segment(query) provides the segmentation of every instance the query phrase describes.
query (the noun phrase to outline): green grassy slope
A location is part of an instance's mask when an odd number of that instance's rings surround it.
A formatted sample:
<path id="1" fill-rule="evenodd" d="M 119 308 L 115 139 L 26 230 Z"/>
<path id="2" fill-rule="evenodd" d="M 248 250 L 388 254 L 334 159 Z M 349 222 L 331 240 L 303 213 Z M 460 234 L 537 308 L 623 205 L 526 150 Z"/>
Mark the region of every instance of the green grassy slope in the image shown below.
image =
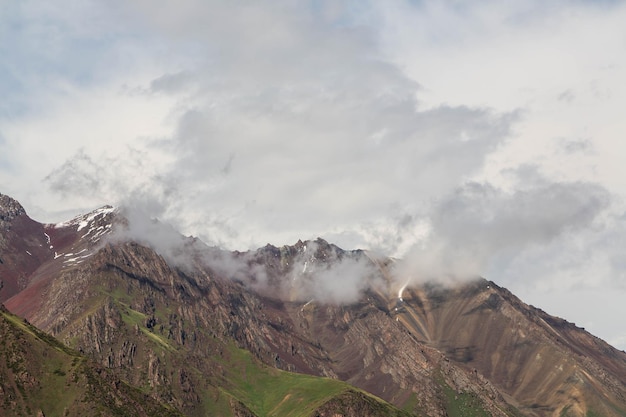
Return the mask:
<path id="1" fill-rule="evenodd" d="M 288 372 L 262 365 L 254 360 L 249 352 L 232 346 L 228 356 L 229 369 L 227 374 L 229 394 L 238 399 L 259 417 L 269 416 L 284 417 L 305 417 L 316 415 L 325 409 L 335 414 L 357 409 L 361 415 L 392 416 L 410 416 L 410 415 L 371 395 L 338 380 Z"/>
<path id="2" fill-rule="evenodd" d="M 178 411 L 149 397 L 149 388 L 138 389 L 117 378 L 111 370 L 105 369 L 3 309 L 0 316 L 0 415 L 9 417 L 38 415 L 41 411 L 46 417 L 71 415 L 130 416 L 140 415 L 153 416 L 184 415 Z M 405 416 L 409 415 L 378 399 L 340 381 L 281 371 L 261 364 L 248 352 L 226 342 L 223 346 L 223 354 L 218 360 L 225 371 L 219 384 L 213 385 L 215 379 L 208 379 L 208 384 L 201 389 L 201 413 L 207 415 L 239 416 L 246 415 L 261 417 L 269 416 L 284 417 L 313 416 L 318 409 L 340 410 L 348 404 L 357 403 L 364 411 L 362 415 L 391 416 Z M 180 352 L 163 348 L 163 343 L 157 335 L 145 339 L 147 344 L 154 344 L 154 348 L 170 354 L 173 366 Z"/>
<path id="3" fill-rule="evenodd" d="M 2 309 L 0 313 L 0 416 L 33 416 L 42 414 L 48 417 L 70 415 L 117 416 L 176 416 L 181 414 L 156 402 L 139 391 L 120 381 L 103 369 L 69 348 L 15 316 Z"/>

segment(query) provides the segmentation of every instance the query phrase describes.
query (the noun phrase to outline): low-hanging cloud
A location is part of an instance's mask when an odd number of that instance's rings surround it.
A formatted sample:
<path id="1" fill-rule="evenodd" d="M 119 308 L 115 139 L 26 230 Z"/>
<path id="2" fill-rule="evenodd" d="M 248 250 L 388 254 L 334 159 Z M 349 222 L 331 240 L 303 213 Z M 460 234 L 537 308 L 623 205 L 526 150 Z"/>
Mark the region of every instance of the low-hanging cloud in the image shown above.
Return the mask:
<path id="1" fill-rule="evenodd" d="M 366 290 L 373 288 L 382 288 L 384 284 L 373 263 L 361 252 L 345 252 L 339 248 L 322 241 L 309 241 L 280 249 L 273 248 L 281 253 L 279 261 L 282 265 L 278 277 L 263 257 L 264 250 L 241 252 L 233 252 L 215 247 L 210 247 L 198 239 L 182 235 L 170 225 L 149 217 L 146 212 L 134 207 L 123 207 L 119 209 L 122 221 L 108 238 L 108 242 L 121 242 L 132 241 L 149 247 L 164 258 L 170 265 L 189 273 L 205 273 L 238 282 L 253 290 L 265 295 L 293 302 L 303 302 L 314 301 L 325 304 L 349 304 L 358 301 Z"/>
<path id="2" fill-rule="evenodd" d="M 293 260 L 289 273 L 280 284 L 285 297 L 294 301 L 313 301 L 334 304 L 349 304 L 358 301 L 369 288 L 380 288 L 383 284 L 373 263 L 361 252 L 344 252 L 340 249 L 323 241 L 308 241 L 299 250 Z"/>

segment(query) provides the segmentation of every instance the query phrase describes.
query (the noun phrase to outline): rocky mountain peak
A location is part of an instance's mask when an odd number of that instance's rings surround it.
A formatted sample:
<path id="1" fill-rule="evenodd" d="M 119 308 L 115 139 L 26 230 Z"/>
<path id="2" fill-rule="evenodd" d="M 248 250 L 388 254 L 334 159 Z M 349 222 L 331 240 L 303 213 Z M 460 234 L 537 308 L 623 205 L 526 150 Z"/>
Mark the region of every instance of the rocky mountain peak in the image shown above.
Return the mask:
<path id="1" fill-rule="evenodd" d="M 19 202 L 8 196 L 0 193 L 0 228 L 4 228 L 13 221 L 16 217 L 26 214 L 26 212 L 22 205 Z"/>
<path id="2" fill-rule="evenodd" d="M 83 238 L 87 237 L 94 241 L 98 241 L 102 235 L 109 232 L 114 222 L 114 220 L 117 214 L 117 209 L 109 205 L 105 205 L 86 214 L 78 216 L 68 221 L 54 225 L 55 228 L 70 228 L 81 234 Z"/>

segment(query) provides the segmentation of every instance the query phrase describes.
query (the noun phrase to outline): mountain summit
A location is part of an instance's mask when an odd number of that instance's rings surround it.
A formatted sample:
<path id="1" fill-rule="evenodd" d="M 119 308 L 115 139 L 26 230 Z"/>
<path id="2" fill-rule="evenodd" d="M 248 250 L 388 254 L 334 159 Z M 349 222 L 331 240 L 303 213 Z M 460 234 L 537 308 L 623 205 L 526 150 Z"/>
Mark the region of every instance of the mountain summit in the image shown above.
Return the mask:
<path id="1" fill-rule="evenodd" d="M 280 247 L 269 245 L 250 252 L 231 252 L 207 246 L 195 239 L 177 235 L 171 228 L 148 219 L 141 235 L 125 213 L 107 206 L 64 223 L 48 225 L 31 220 L 17 201 L 0 195 L 0 297 L 6 308 L 80 356 L 100 367 L 107 380 L 124 382 L 124 393 L 112 392 L 122 410 L 134 389 L 152 398 L 159 407 L 181 415 L 286 416 L 485 416 L 626 416 L 626 354 L 570 323 L 528 305 L 493 282 L 481 279 L 451 287 L 433 283 L 404 288 L 393 279 L 395 260 L 360 251 L 346 251 L 321 239 Z M 58 409 L 42 400 L 35 404 L 47 417 Z M 38 379 L 50 374 L 50 365 L 43 362 L 38 371 L 28 370 Z M 2 381 L 17 381 L 11 367 L 0 368 Z M 5 401 L 2 415 L 21 415 Z M 127 410 L 145 409 L 140 402 Z M 103 406 L 103 416 L 115 413 Z M 4 314 L 13 323 L 15 315 Z"/>

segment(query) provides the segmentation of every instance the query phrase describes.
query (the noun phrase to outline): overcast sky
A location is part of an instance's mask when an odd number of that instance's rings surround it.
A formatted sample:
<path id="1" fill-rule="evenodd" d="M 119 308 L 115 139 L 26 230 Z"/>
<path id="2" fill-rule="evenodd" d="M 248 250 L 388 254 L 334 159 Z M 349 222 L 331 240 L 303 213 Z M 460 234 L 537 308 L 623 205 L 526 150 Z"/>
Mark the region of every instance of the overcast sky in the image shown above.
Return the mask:
<path id="1" fill-rule="evenodd" d="M 626 165 L 626 3 L 618 1 L 551 0 L 507 1 L 228 1 L 182 0 L 176 1 L 0 0 L 0 191 L 19 200 L 35 220 L 56 223 L 105 204 L 137 206 L 187 234 L 226 248 L 243 250 L 271 243 L 278 246 L 320 236 L 346 249 L 365 248 L 409 260 L 411 279 L 479 274 L 510 289 L 523 300 L 584 327 L 621 349 L 626 349 Z"/>

